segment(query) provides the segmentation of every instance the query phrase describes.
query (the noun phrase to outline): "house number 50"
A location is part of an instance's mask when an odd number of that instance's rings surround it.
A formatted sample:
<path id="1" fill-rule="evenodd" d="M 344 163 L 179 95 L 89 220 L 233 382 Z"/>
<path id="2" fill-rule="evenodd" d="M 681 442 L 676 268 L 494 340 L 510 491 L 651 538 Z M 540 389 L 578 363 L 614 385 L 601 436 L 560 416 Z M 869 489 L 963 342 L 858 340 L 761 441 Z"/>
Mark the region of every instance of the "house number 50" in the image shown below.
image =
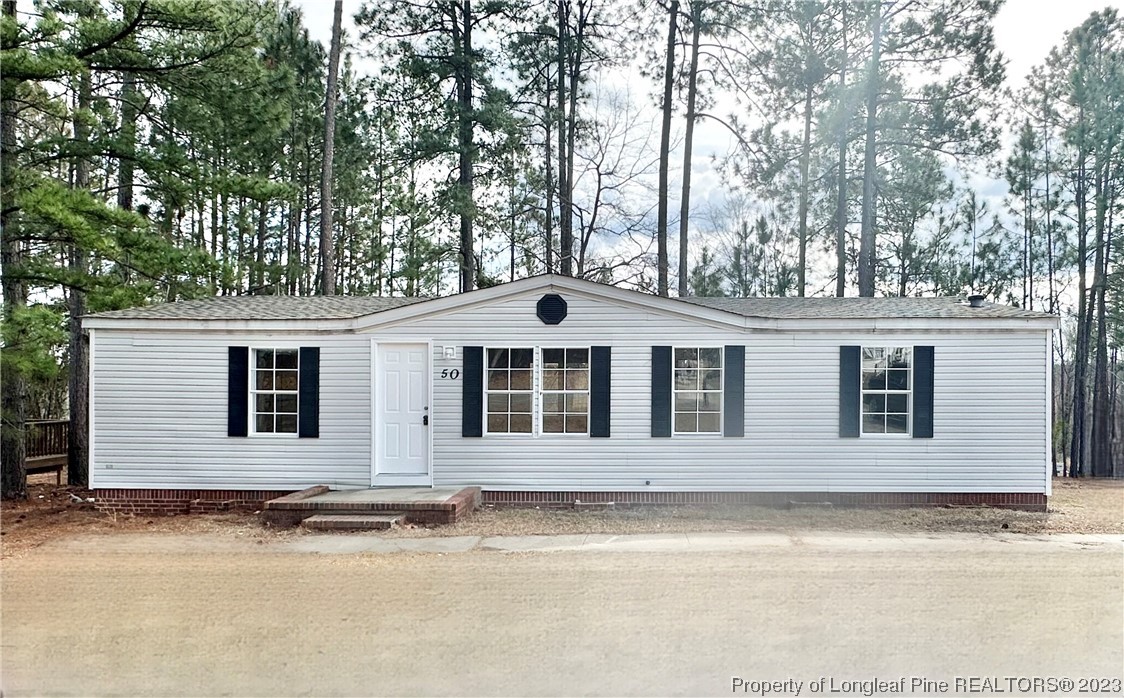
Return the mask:
<path id="1" fill-rule="evenodd" d="M 446 379 L 456 380 L 460 374 L 460 370 L 455 368 L 453 369 L 446 369 L 448 368 L 442 370 L 441 374 L 441 378 Z"/>

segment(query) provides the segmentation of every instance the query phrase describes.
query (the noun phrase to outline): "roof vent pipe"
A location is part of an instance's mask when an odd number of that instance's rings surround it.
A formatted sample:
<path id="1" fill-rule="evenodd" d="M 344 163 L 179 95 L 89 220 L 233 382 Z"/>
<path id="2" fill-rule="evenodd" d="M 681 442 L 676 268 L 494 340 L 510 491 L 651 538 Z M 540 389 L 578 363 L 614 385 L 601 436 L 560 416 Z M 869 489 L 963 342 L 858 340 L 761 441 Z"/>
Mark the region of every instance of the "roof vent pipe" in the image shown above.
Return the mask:
<path id="1" fill-rule="evenodd" d="M 968 300 L 970 307 L 975 308 L 980 308 L 984 306 L 985 296 L 980 294 L 976 294 L 974 295 L 969 295 Z"/>

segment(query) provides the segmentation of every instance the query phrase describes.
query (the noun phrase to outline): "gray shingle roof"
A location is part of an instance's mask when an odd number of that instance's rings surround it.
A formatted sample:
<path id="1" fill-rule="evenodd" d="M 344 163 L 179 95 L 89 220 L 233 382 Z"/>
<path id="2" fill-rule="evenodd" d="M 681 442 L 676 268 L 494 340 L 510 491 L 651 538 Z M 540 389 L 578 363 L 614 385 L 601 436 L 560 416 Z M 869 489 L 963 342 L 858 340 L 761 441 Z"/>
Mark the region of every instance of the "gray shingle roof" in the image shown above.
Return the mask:
<path id="1" fill-rule="evenodd" d="M 809 297 L 757 298 L 685 297 L 666 300 L 716 309 L 747 317 L 769 319 L 905 319 L 981 318 L 1040 319 L 1052 318 L 1048 314 L 990 303 L 975 309 L 958 298 L 914 298 Z M 170 303 L 99 313 L 91 317 L 111 319 L 164 320 L 329 320 L 352 319 L 428 300 L 424 298 L 349 296 L 228 296 Z M 579 282 L 595 288 L 600 285 L 592 282 Z"/>
<path id="2" fill-rule="evenodd" d="M 286 320 L 349 319 L 372 314 L 426 300 L 425 298 L 324 296 L 303 297 L 291 296 L 227 296 L 175 302 L 100 313 L 91 316 L 96 318 L 175 320 Z"/>
<path id="3" fill-rule="evenodd" d="M 958 298 L 907 297 L 869 298 L 863 297 L 822 297 L 738 298 L 710 297 L 682 297 L 681 301 L 751 317 L 778 319 L 868 319 L 891 318 L 994 318 L 1040 319 L 1053 317 L 1047 314 L 999 304 L 985 303 L 981 308 L 973 308 Z"/>

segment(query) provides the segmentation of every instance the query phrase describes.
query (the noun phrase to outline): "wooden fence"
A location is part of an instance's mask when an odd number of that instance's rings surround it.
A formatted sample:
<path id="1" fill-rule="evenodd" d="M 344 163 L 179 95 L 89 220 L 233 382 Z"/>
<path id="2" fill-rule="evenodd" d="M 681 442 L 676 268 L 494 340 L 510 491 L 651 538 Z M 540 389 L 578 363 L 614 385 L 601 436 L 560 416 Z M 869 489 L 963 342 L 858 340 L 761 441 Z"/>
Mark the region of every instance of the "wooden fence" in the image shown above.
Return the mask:
<path id="1" fill-rule="evenodd" d="M 27 422 L 28 429 L 26 445 L 26 456 L 28 460 L 47 457 L 65 455 L 67 451 L 68 420 L 36 420 Z"/>

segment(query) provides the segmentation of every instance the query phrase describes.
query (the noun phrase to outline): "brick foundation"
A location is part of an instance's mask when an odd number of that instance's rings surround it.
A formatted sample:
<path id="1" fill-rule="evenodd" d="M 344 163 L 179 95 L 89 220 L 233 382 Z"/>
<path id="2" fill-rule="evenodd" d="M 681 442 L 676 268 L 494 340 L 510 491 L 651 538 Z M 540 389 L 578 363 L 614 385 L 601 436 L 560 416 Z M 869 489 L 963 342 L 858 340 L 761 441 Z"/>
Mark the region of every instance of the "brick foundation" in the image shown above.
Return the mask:
<path id="1" fill-rule="evenodd" d="M 1046 511 L 1047 497 L 1041 493 L 826 493 L 804 492 L 594 492 L 490 491 L 480 492 L 480 503 L 500 506 L 573 508 L 582 505 L 650 505 L 739 504 L 779 507 L 803 504 L 829 503 L 833 505 L 863 507 L 964 506 L 986 506 L 1033 511 Z M 236 490 L 103 489 L 93 490 L 96 508 L 101 511 L 142 515 L 168 515 L 261 510 L 266 501 L 293 494 L 289 491 Z M 451 523 L 476 504 L 466 501 L 449 502 L 450 506 L 429 511 L 412 511 L 410 519 L 418 523 Z"/>
<path id="2" fill-rule="evenodd" d="M 1047 497 L 1042 493 L 846 493 L 786 492 L 590 492 L 492 491 L 484 490 L 481 496 L 482 503 L 500 506 L 573 507 L 584 505 L 651 505 L 738 504 L 781 507 L 803 504 L 829 503 L 834 505 L 860 507 L 967 506 L 986 506 L 1033 511 L 1046 511 Z"/>
<path id="3" fill-rule="evenodd" d="M 144 515 L 172 515 L 202 513 L 216 513 L 236 511 L 256 511 L 261 509 L 265 501 L 286 495 L 291 491 L 231 490 L 124 489 L 94 489 L 95 508 L 105 512 Z"/>

